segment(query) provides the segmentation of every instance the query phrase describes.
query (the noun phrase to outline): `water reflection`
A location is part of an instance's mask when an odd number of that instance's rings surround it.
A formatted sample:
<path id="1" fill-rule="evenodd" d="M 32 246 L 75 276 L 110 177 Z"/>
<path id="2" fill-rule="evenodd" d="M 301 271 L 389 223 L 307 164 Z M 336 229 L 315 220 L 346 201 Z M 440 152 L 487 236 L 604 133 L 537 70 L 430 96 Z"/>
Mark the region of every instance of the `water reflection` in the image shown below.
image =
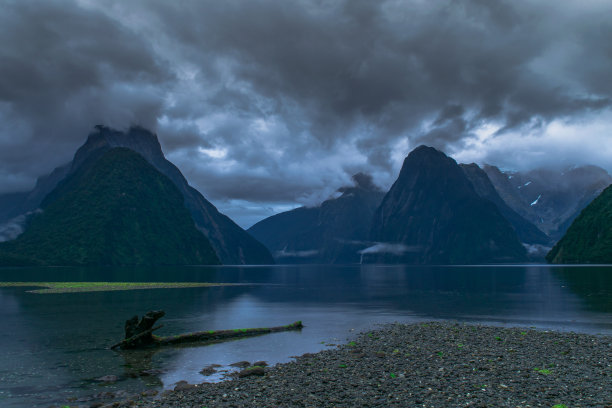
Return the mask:
<path id="1" fill-rule="evenodd" d="M 220 379 L 221 374 L 206 378 L 198 372 L 209 364 L 227 365 L 240 360 L 265 360 L 272 364 L 289 360 L 291 356 L 320 350 L 330 343 L 343 342 L 354 333 L 384 322 L 448 319 L 612 334 L 612 267 L 554 267 L 533 265 L 500 267 L 330 266 L 308 266 L 262 267 L 118 268 L 96 268 L 0 269 L 0 276 L 7 281 L 195 281 L 252 283 L 246 286 L 41 295 L 26 293 L 23 288 L 0 288 L 0 314 L 5 330 L 2 343 L 4 357 L 0 363 L 0 406 L 44 406 L 70 396 L 123 388 L 138 391 L 152 386 L 169 388 L 179 380 L 198 382 Z M 123 337 L 123 324 L 130 316 L 161 308 L 166 311 L 160 336 L 194 331 L 283 325 L 301 319 L 306 327 L 300 332 L 281 333 L 203 347 L 119 353 L 109 351 L 108 347 Z M 114 385 L 101 385 L 93 380 L 104 375 L 117 375 L 121 381 Z"/>

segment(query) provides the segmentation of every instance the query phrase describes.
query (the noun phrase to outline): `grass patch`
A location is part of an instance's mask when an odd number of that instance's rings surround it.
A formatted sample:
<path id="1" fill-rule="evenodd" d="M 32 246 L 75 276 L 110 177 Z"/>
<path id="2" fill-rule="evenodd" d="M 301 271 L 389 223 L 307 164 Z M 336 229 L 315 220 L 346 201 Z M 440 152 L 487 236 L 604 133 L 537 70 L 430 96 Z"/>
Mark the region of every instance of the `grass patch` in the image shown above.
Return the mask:
<path id="1" fill-rule="evenodd" d="M 167 289 L 184 288 L 205 287 L 228 286 L 233 284 L 220 283 L 182 282 L 84 282 L 0 282 L 0 287 L 41 287 L 45 289 L 28 290 L 29 293 L 44 294 L 73 293 L 133 290 L 156 289 Z"/>

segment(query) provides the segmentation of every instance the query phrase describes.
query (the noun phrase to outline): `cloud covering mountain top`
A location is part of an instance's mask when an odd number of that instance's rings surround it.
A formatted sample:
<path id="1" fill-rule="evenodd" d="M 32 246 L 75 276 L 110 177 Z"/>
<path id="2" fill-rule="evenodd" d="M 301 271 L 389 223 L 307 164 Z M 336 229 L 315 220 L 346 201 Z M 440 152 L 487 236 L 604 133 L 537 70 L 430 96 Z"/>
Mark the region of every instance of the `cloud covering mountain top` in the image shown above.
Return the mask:
<path id="1" fill-rule="evenodd" d="M 489 162 L 505 168 L 525 169 L 546 165 L 594 163 L 612 171 L 611 129 L 612 73 L 612 3 L 603 1 L 500 1 L 470 0 L 422 1 L 310 0 L 283 2 L 269 0 L 239 1 L 123 1 L 64 0 L 45 2 L 6 0 L 0 10 L 0 39 L 5 46 L 0 53 L 0 191 L 14 191 L 31 187 L 36 177 L 68 161 L 96 123 L 123 129 L 136 123 L 156 131 L 168 158 L 177 164 L 192 184 L 231 216 L 240 215 L 245 225 L 285 206 L 320 202 L 360 171 L 372 174 L 376 183 L 387 188 L 394 180 L 405 155 L 419 143 L 435 146 L 462 162 Z"/>

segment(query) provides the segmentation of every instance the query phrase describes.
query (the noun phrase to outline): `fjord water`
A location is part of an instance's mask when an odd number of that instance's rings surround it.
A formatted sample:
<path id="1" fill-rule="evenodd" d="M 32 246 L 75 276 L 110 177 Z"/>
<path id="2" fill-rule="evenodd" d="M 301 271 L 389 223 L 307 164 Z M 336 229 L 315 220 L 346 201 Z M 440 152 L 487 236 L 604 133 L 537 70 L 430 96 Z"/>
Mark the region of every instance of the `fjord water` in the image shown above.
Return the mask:
<path id="1" fill-rule="evenodd" d="M 44 407 L 65 402 L 72 397 L 86 399 L 90 395 L 121 390 L 135 392 L 150 388 L 171 388 L 180 379 L 194 383 L 219 380 L 220 376 L 205 377 L 198 372 L 210 364 L 228 365 L 241 360 L 266 360 L 271 364 L 290 361 L 292 356 L 318 351 L 346 341 L 359 332 L 373 328 L 379 323 L 443 320 L 511 326 L 534 326 L 538 328 L 612 335 L 612 266 L 463 266 L 459 267 L 355 266 L 174 267 L 162 268 L 0 268 L 0 281 L 40 281 L 229 282 L 247 284 L 242 286 L 57 294 L 31 294 L 24 287 L 0 288 L 0 313 L 2 324 L 0 372 L 0 407 Z M 172 348 L 150 351 L 114 352 L 107 348 L 123 337 L 123 324 L 129 317 L 156 309 L 166 310 L 160 336 L 202 330 L 276 326 L 302 320 L 305 326 L 302 331 L 278 333 L 208 346 Z M 94 380 L 105 375 L 116 375 L 119 379 L 116 383 L 104 385 Z"/>

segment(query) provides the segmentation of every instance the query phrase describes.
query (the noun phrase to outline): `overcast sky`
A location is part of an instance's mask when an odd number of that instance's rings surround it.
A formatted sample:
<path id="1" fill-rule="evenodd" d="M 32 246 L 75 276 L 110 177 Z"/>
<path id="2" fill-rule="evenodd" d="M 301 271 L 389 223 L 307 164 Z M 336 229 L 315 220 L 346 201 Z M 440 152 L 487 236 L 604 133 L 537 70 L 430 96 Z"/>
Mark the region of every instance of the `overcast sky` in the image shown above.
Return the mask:
<path id="1" fill-rule="evenodd" d="M 371 173 L 377 183 L 387 189 L 397 176 L 404 156 L 420 143 L 435 146 L 461 162 L 491 163 L 506 169 L 526 169 L 544 165 L 597 164 L 612 172 L 612 3 L 608 0 L 387 0 L 288 0 L 178 0 L 74 0 L 58 1 L 0 0 L 0 192 L 30 189 L 39 176 L 68 161 L 97 123 L 123 129 L 135 123 L 156 131 L 166 155 L 207 198 L 244 227 L 277 211 L 322 201 L 359 171 Z"/>

